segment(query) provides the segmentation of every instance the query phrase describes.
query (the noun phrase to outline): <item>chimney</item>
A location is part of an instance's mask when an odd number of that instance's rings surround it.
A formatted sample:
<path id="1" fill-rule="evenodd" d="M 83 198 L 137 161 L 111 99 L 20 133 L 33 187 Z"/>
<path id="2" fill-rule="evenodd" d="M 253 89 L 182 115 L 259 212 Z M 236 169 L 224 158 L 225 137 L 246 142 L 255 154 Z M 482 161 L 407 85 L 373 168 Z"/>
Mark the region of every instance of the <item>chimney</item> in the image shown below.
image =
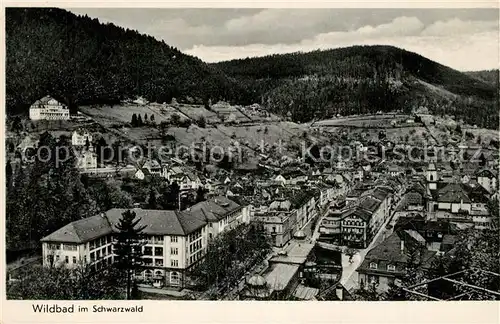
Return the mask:
<path id="1" fill-rule="evenodd" d="M 404 239 L 401 239 L 400 248 L 401 246 L 401 252 L 404 252 L 404 248 L 405 242 L 404 244 Z"/>

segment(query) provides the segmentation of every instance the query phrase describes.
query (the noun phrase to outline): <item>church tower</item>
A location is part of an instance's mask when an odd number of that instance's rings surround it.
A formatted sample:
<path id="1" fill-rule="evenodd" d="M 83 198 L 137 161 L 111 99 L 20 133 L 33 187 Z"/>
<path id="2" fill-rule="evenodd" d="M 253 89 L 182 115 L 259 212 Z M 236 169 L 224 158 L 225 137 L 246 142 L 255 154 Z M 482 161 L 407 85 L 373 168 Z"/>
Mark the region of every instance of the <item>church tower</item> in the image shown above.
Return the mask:
<path id="1" fill-rule="evenodd" d="M 426 171 L 426 178 L 428 185 L 429 190 L 436 190 L 437 188 L 437 171 L 435 166 L 434 163 L 430 163 Z"/>

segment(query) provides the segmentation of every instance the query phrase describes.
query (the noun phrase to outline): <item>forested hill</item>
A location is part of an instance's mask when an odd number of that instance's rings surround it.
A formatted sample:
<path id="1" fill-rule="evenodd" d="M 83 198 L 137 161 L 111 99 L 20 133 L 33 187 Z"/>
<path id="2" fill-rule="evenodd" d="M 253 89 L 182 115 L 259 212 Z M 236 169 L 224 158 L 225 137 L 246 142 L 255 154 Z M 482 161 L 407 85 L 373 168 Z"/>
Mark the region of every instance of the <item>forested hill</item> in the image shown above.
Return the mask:
<path id="1" fill-rule="evenodd" d="M 213 64 L 227 74 L 240 80 L 250 92 L 254 93 L 276 113 L 287 114 L 297 121 L 307 121 L 339 114 L 370 113 L 380 111 L 401 110 L 409 112 L 413 109 L 423 106 L 435 113 L 453 115 L 472 124 L 492 128 L 498 128 L 498 108 L 496 99 L 497 93 L 495 85 L 442 65 L 417 54 L 390 46 L 355 46 L 351 47 L 305 53 L 295 53 L 229 61 Z"/>
<path id="2" fill-rule="evenodd" d="M 489 70 L 477 71 L 466 72 L 466 74 L 470 76 L 495 86 L 498 86 L 499 82 L 500 72 L 497 68 L 493 70 Z"/>
<path id="3" fill-rule="evenodd" d="M 30 104 L 45 95 L 50 94 L 63 100 L 73 108 L 80 104 L 113 102 L 136 95 L 158 102 L 169 102 L 172 97 L 181 98 L 187 96 L 201 100 L 224 98 L 235 98 L 239 93 L 237 83 L 227 78 L 223 73 L 194 57 L 186 55 L 174 48 L 149 36 L 142 35 L 135 31 L 121 28 L 111 24 L 101 24 L 98 20 L 75 15 L 62 9 L 42 8 L 6 8 L 6 49 L 7 57 L 6 72 L 7 108 L 10 113 L 26 112 Z"/>

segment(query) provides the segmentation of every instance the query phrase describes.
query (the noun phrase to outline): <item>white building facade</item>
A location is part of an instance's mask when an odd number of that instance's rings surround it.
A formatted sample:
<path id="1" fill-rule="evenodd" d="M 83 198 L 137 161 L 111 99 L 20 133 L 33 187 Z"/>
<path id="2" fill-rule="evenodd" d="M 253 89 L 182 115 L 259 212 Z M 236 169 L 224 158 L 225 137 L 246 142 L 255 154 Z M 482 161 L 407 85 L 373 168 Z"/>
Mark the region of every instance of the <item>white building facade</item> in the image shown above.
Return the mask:
<path id="1" fill-rule="evenodd" d="M 48 95 L 32 104 L 29 110 L 29 115 L 31 120 L 70 120 L 70 115 L 68 107 Z"/>

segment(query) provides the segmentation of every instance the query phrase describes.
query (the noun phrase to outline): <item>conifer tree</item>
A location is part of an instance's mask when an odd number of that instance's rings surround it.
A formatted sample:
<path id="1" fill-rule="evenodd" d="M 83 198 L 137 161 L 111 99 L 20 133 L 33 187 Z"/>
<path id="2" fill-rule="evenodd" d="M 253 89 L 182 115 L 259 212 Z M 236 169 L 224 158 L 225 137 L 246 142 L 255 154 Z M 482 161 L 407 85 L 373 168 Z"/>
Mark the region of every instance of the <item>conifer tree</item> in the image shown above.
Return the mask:
<path id="1" fill-rule="evenodd" d="M 122 217 L 116 227 L 118 231 L 114 245 L 116 257 L 116 264 L 117 268 L 124 271 L 126 275 L 127 285 L 127 299 L 131 299 L 132 273 L 142 265 L 142 251 L 141 234 L 146 226 L 138 226 L 140 219 L 136 219 L 136 213 L 127 209 L 122 215 Z"/>
<path id="2" fill-rule="evenodd" d="M 138 122 L 137 115 L 134 113 L 132 116 L 131 124 L 133 127 L 137 127 L 138 126 Z"/>

